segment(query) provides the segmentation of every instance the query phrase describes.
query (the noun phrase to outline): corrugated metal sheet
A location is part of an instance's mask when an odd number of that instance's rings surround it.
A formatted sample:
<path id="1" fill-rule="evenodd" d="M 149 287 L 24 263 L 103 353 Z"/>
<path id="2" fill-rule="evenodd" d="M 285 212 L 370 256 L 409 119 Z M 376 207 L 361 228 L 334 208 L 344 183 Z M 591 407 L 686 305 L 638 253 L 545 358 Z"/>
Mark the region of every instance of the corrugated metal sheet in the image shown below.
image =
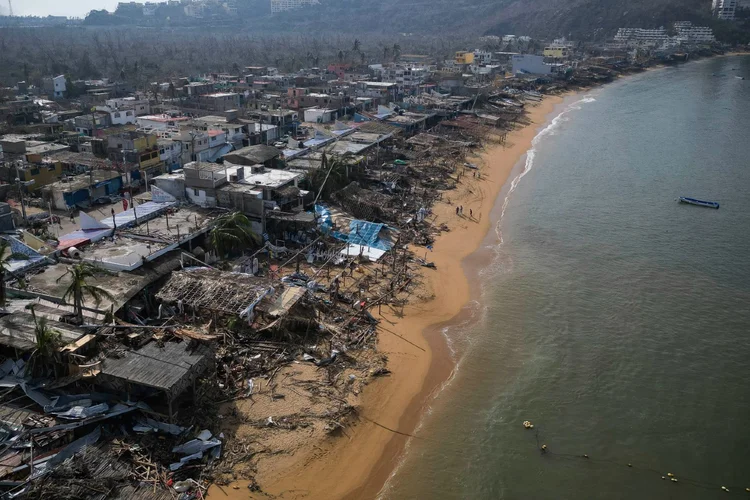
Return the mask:
<path id="1" fill-rule="evenodd" d="M 202 345 L 190 350 L 188 343 L 165 342 L 162 347 L 156 342 L 152 342 L 138 350 L 128 352 L 120 359 L 107 358 L 102 365 L 102 374 L 127 381 L 131 383 L 162 390 L 170 392 L 181 383 L 198 375 L 208 366 L 210 349 Z"/>

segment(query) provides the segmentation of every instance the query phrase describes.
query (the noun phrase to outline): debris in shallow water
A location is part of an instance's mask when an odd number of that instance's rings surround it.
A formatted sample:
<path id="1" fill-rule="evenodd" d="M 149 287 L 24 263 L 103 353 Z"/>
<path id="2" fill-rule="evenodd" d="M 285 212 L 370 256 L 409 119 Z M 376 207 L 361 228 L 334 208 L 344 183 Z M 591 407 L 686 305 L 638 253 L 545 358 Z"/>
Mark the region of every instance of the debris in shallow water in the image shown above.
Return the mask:
<path id="1" fill-rule="evenodd" d="M 678 480 L 674 477 L 672 477 L 671 480 L 673 482 L 678 482 Z"/>
<path id="2" fill-rule="evenodd" d="M 589 457 L 586 453 L 585 455 L 584 453 L 583 458 L 587 458 L 588 460 Z"/>
<path id="3" fill-rule="evenodd" d="M 523 422 L 523 424 L 524 428 L 528 429 L 532 429 L 533 428 L 533 424 L 529 421 L 527 420 Z"/>
<path id="4" fill-rule="evenodd" d="M 632 464 L 630 463 L 627 464 L 628 467 L 632 467 Z"/>
<path id="5" fill-rule="evenodd" d="M 670 472 L 669 473 L 668 471 L 667 476 L 671 478 L 672 476 L 673 478 L 674 474 Z"/>
<path id="6" fill-rule="evenodd" d="M 728 488 L 724 486 L 721 486 L 721 489 L 724 491 L 729 492 Z"/>
<path id="7" fill-rule="evenodd" d="M 661 479 L 664 480 L 667 478 L 665 476 L 661 476 Z"/>

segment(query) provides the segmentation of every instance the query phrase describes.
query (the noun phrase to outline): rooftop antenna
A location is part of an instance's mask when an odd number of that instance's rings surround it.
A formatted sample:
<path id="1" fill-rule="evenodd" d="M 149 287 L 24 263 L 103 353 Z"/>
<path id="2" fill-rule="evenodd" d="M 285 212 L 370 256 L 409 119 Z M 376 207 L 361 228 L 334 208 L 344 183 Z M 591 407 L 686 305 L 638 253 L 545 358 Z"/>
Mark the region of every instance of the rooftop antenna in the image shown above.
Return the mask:
<path id="1" fill-rule="evenodd" d="M 13 17 L 14 15 L 12 5 L 12 0 L 8 0 L 9 13 L 9 17 Z"/>

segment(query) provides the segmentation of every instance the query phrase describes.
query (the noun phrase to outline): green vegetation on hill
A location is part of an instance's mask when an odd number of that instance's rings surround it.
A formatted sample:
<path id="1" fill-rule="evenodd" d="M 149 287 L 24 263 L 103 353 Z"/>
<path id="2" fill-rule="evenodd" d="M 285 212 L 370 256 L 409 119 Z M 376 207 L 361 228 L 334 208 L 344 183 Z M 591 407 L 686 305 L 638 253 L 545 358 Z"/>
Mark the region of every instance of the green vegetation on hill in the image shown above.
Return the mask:
<path id="1" fill-rule="evenodd" d="M 236 13 L 227 14 L 226 3 L 208 4 L 198 19 L 185 15 L 183 6 L 159 6 L 153 16 L 145 16 L 140 8 L 123 7 L 111 14 L 105 11 L 93 11 L 84 22 L 89 25 L 130 25 L 171 27 L 200 25 L 215 28 L 245 28 L 255 32 L 324 34 L 333 32 L 383 34 L 403 33 L 437 35 L 448 32 L 471 36 L 512 34 L 546 38 L 565 36 L 579 40 L 602 40 L 612 36 L 619 27 L 667 27 L 676 21 L 688 21 L 713 27 L 727 41 L 747 41 L 750 28 L 746 22 L 730 23 L 719 21 L 711 17 L 709 0 L 409 0 L 320 0 L 320 4 L 274 15 L 270 14 L 270 0 L 250 0 L 236 3 Z"/>

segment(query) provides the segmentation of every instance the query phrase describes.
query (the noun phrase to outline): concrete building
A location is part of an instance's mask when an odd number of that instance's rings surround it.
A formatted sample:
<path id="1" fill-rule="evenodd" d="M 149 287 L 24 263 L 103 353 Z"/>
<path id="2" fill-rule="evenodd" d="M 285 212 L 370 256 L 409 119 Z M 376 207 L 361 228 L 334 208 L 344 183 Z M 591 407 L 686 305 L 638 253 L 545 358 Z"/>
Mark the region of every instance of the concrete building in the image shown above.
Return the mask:
<path id="1" fill-rule="evenodd" d="M 136 119 L 135 112 L 131 109 L 118 109 L 108 106 L 96 106 L 97 111 L 109 113 L 112 125 L 119 125 L 136 124 Z"/>
<path id="2" fill-rule="evenodd" d="M 682 22 L 675 22 L 674 27 L 677 34 L 676 39 L 682 44 L 709 44 L 716 41 L 712 28 L 703 26 L 694 26 L 690 21 L 684 21 Z"/>
<path id="3" fill-rule="evenodd" d="M 198 103 L 205 109 L 215 112 L 222 112 L 230 110 L 234 110 L 240 107 L 240 95 L 235 93 L 220 92 L 198 96 Z"/>
<path id="4" fill-rule="evenodd" d="M 720 19 L 725 20 L 734 20 L 736 12 L 737 6 L 737 0 L 712 0 L 712 9 L 714 16 Z"/>
<path id="5" fill-rule="evenodd" d="M 512 70 L 514 74 L 548 75 L 559 72 L 563 67 L 561 64 L 552 64 L 545 62 L 544 57 L 530 54 L 518 54 L 513 56 L 512 57 Z"/>
<path id="6" fill-rule="evenodd" d="M 177 130 L 178 126 L 190 123 L 190 118 L 186 117 L 176 117 L 166 114 L 162 114 L 158 115 L 152 115 L 140 116 L 136 118 L 136 124 L 141 128 L 149 130 L 160 131 L 171 129 Z"/>
<path id="7" fill-rule="evenodd" d="M 321 123 L 330 123 L 334 121 L 338 118 L 338 114 L 337 110 L 333 109 L 319 108 L 309 108 L 304 111 L 304 122 Z"/>
<path id="8" fill-rule="evenodd" d="M 193 122 L 193 127 L 207 132 L 211 130 L 216 130 L 223 131 L 226 137 L 226 141 L 240 147 L 242 146 L 243 142 L 247 137 L 247 124 L 231 121 L 227 117 L 219 116 L 205 116 L 200 118 L 196 118 Z"/>
<path id="9" fill-rule="evenodd" d="M 217 206 L 216 189 L 228 183 L 227 165 L 211 163 L 192 162 L 184 165 L 185 187 L 186 198 L 193 203 L 203 207 L 213 207 Z"/>
<path id="10" fill-rule="evenodd" d="M 664 44 L 670 39 L 664 27 L 655 29 L 629 28 L 619 28 L 617 33 L 614 38 L 614 41 L 631 45 L 653 46 L 656 47 Z"/>
<path id="11" fill-rule="evenodd" d="M 130 97 L 126 97 L 124 98 L 119 98 L 109 99 L 105 101 L 105 104 L 110 107 L 117 110 L 132 110 L 136 116 L 140 116 L 147 115 L 151 112 L 149 100 L 144 98 Z"/>
<path id="12" fill-rule="evenodd" d="M 169 194 L 178 200 L 184 200 L 186 196 L 185 179 L 185 175 L 184 170 L 180 170 L 158 176 L 152 179 L 154 185 L 163 191 Z"/>
<path id="13" fill-rule="evenodd" d="M 474 59 L 475 57 L 473 52 L 463 51 L 459 51 L 455 53 L 454 61 L 456 65 L 469 65 L 474 63 Z"/>
<path id="14" fill-rule="evenodd" d="M 94 111 L 96 112 L 89 113 L 75 117 L 74 120 L 75 131 L 80 134 L 92 137 L 96 137 L 102 135 L 102 131 L 112 126 L 111 116 L 109 112 L 103 111 Z"/>
<path id="15" fill-rule="evenodd" d="M 169 139 L 163 139 L 159 138 L 157 142 L 159 150 L 159 155 L 160 159 L 164 164 L 168 172 L 182 167 L 182 142 Z"/>
<path id="16" fill-rule="evenodd" d="M 566 46 L 551 44 L 553 45 L 546 46 L 543 51 L 543 55 L 545 58 L 556 59 L 565 59 L 569 57 L 569 50 Z"/>
<path id="17" fill-rule="evenodd" d="M 286 11 L 298 9 L 304 6 L 313 5 L 318 5 L 320 2 L 317 0 L 270 0 L 271 10 L 272 13 L 278 13 Z"/>
<path id="18" fill-rule="evenodd" d="M 65 211 L 77 205 L 86 206 L 95 199 L 105 196 L 118 194 L 122 188 L 122 179 L 119 172 L 94 170 L 86 174 L 71 177 L 67 177 L 59 181 L 43 187 L 42 191 L 46 199 L 56 209 Z"/>
<path id="19" fill-rule="evenodd" d="M 133 166 L 130 172 L 130 181 L 140 180 L 146 176 L 151 177 L 158 175 L 163 172 L 164 164 L 161 159 L 158 144 L 158 136 L 154 134 L 132 131 L 129 131 L 110 135 L 107 139 L 108 158 L 114 162 L 123 162 Z"/>
<path id="20" fill-rule="evenodd" d="M 64 99 L 67 89 L 66 83 L 66 79 L 64 75 L 60 75 L 55 77 L 48 79 L 44 81 L 44 89 L 49 97 L 53 99 Z"/>
<path id="21" fill-rule="evenodd" d="M 377 104 L 386 104 L 395 100 L 398 94 L 398 84 L 391 82 L 382 82 L 364 81 L 362 82 L 357 82 L 355 89 L 355 93 L 357 97 L 366 97 L 376 99 L 378 100 Z"/>
<path id="22" fill-rule="evenodd" d="M 475 49 L 473 55 L 474 53 L 474 64 L 483 65 L 488 65 L 492 63 L 492 52 L 478 49 Z"/>

